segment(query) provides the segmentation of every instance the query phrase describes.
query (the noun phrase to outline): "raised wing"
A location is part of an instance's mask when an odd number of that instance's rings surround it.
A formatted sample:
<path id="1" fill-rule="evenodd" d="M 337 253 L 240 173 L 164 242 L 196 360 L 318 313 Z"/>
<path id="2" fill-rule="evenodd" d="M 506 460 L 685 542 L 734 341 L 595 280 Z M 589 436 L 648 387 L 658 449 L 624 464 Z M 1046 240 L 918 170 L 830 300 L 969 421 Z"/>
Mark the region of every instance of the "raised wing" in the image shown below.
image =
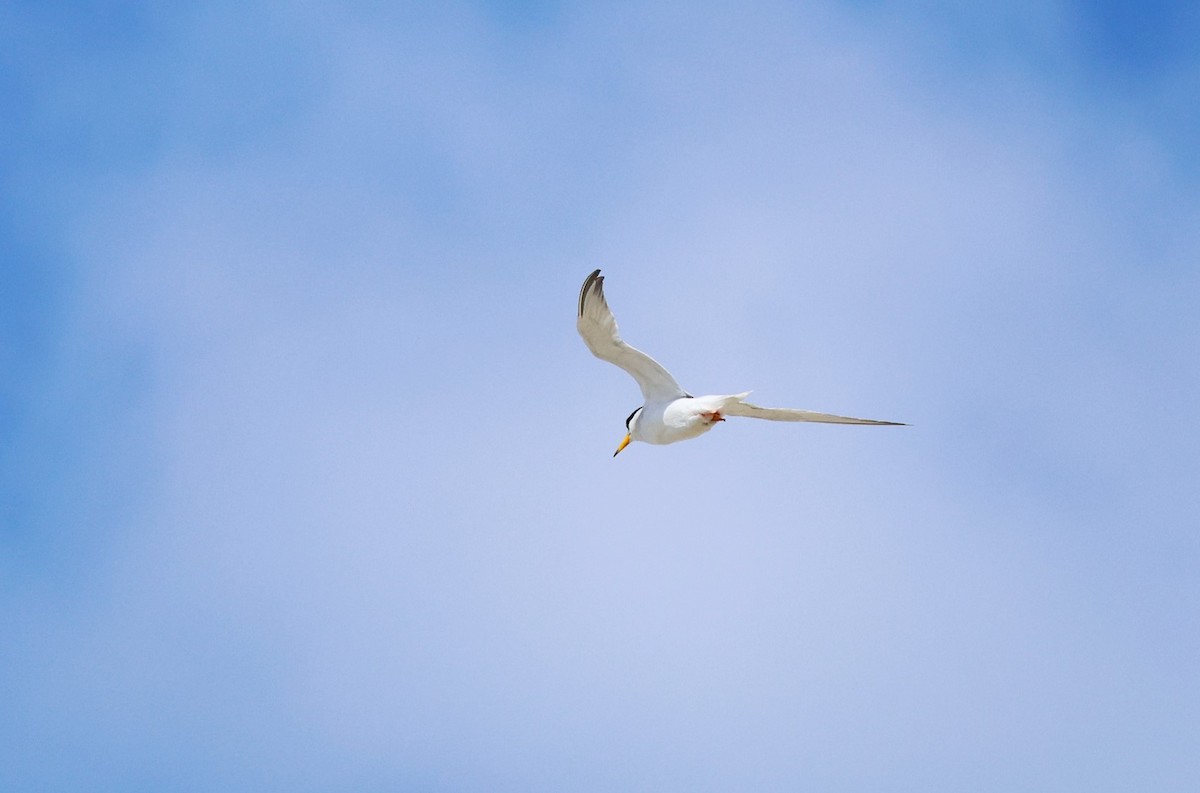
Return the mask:
<path id="1" fill-rule="evenodd" d="M 587 277 L 581 289 L 578 308 L 577 329 L 588 348 L 595 356 L 625 370 L 637 381 L 646 402 L 664 401 L 687 396 L 669 372 L 652 358 L 639 350 L 627 344 L 620 338 L 616 321 L 606 302 L 603 291 L 603 277 L 598 269 Z"/>
<path id="2" fill-rule="evenodd" d="M 798 409 L 774 408 L 766 408 L 741 401 L 725 405 L 722 412 L 726 415 L 747 417 L 777 421 L 789 421 L 846 424 L 903 426 L 904 423 L 847 417 Z"/>

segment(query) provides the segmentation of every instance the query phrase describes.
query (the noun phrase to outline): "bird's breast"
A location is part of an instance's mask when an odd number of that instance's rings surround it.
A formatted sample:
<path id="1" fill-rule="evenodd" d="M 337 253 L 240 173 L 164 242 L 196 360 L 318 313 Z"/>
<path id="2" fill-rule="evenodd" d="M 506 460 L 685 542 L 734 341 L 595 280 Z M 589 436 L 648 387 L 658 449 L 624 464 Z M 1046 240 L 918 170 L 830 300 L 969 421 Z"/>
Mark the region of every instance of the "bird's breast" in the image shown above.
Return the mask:
<path id="1" fill-rule="evenodd" d="M 702 417 L 703 407 L 695 398 L 682 398 L 667 403 L 645 406 L 639 415 L 634 436 L 637 440 L 652 444 L 663 445 L 698 437 L 712 428 L 713 422 L 707 421 Z"/>

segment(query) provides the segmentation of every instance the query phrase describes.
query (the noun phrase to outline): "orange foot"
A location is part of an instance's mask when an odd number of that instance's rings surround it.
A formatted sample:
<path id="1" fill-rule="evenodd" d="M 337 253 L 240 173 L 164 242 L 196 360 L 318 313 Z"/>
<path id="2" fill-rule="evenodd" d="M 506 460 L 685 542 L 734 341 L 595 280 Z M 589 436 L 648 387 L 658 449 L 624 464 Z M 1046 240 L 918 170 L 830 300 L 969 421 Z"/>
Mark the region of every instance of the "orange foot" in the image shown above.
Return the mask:
<path id="1" fill-rule="evenodd" d="M 725 421 L 725 419 L 719 413 L 715 411 L 711 413 L 700 413 L 701 417 L 708 423 L 713 423 Z"/>

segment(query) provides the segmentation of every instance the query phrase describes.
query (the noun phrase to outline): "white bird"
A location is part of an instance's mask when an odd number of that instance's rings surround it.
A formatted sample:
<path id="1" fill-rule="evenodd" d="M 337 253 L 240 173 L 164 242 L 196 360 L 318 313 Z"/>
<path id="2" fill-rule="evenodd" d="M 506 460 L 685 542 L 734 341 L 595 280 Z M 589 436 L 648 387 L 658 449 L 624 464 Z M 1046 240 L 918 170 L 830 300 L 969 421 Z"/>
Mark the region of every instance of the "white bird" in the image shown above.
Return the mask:
<path id="1" fill-rule="evenodd" d="M 796 409 L 760 407 L 744 401 L 750 392 L 728 395 L 712 395 L 696 397 L 683 390 L 671 374 L 651 357 L 626 343 L 620 338 L 615 318 L 608 306 L 603 291 L 603 277 L 597 269 L 585 279 L 579 297 L 577 328 L 589 350 L 597 357 L 624 369 L 636 380 L 642 392 L 644 404 L 633 411 L 626 420 L 627 433 L 615 452 L 614 457 L 633 441 L 662 445 L 699 437 L 730 415 L 780 421 L 795 421 L 863 425 L 902 425 L 902 423 L 856 418 Z"/>

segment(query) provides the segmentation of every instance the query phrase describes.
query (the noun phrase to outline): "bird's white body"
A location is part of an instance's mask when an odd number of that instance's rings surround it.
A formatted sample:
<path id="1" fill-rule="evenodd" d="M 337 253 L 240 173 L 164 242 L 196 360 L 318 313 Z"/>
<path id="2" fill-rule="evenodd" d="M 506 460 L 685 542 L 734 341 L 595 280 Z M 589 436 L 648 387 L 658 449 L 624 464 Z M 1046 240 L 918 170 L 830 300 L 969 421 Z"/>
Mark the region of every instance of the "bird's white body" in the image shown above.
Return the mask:
<path id="1" fill-rule="evenodd" d="M 741 416 L 771 420 L 870 425 L 894 425 L 898 423 L 855 418 L 804 410 L 760 407 L 744 401 L 750 392 L 728 395 L 694 396 L 684 391 L 669 372 L 651 357 L 624 342 L 619 335 L 615 318 L 607 305 L 603 291 L 603 278 L 597 269 L 585 280 L 579 296 L 577 329 L 591 352 L 597 357 L 614 364 L 628 372 L 637 381 L 645 400 L 643 406 L 632 412 L 626 422 L 628 432 L 617 453 L 632 441 L 663 445 L 698 437 L 729 416 Z"/>
<path id="2" fill-rule="evenodd" d="M 737 395 L 713 395 L 698 397 L 683 397 L 667 401 L 647 403 L 632 416 L 628 429 L 632 440 L 661 445 L 692 439 L 707 432 L 723 420 L 722 416 L 731 404 L 741 401 L 749 392 Z"/>

